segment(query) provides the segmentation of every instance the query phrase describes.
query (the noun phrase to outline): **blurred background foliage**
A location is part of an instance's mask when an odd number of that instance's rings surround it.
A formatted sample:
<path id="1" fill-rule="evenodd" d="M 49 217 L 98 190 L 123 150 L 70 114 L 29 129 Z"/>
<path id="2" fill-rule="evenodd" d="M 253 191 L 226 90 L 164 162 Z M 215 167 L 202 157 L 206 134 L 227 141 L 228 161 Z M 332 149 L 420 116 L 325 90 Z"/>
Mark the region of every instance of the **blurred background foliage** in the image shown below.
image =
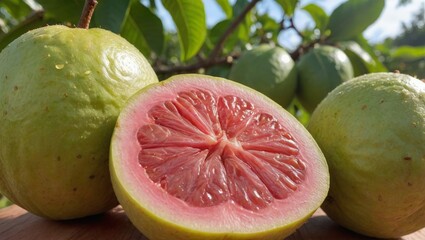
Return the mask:
<path id="1" fill-rule="evenodd" d="M 337 7 L 328 15 L 322 7 L 327 1 L 279 0 L 274 1 L 281 9 L 281 19 L 275 19 L 267 12 L 259 12 L 257 7 L 259 0 L 221 0 L 209 1 L 209 4 L 218 4 L 225 18 L 211 26 L 207 26 L 206 1 L 198 0 L 100 0 L 90 27 L 101 27 L 119 34 L 126 38 L 148 57 L 161 79 L 170 75 L 183 72 L 203 72 L 213 75 L 226 76 L 226 69 L 241 52 L 261 43 L 266 43 L 280 45 L 279 35 L 286 31 L 296 31 L 301 39 L 299 46 L 292 50 L 291 55 L 295 61 L 310 48 L 317 44 L 325 44 L 334 45 L 349 50 L 356 69 L 363 69 L 357 73 L 381 71 L 399 71 L 425 79 L 425 35 L 424 4 L 418 7 L 417 11 L 409 22 L 393 23 L 402 25 L 402 30 L 399 36 L 388 38 L 381 42 L 372 44 L 364 36 L 363 32 L 376 21 L 382 12 L 385 0 L 348 0 Z M 71 26 L 77 25 L 85 0 L 64 1 L 50 0 L 0 0 L 0 49 L 4 48 L 11 41 L 28 30 L 49 24 L 65 24 Z M 309 14 L 313 24 L 301 29 L 296 29 L 297 24 L 294 17 L 301 10 Z M 172 29 L 165 29 L 164 11 L 171 16 L 174 25 Z M 399 0 L 398 6 L 411 4 L 411 0 Z"/>
<path id="2" fill-rule="evenodd" d="M 284 47 L 279 39 L 286 32 L 293 32 L 301 39 L 295 48 L 287 50 L 295 62 L 316 45 L 331 45 L 342 49 L 347 55 L 352 63 L 355 75 L 359 75 L 372 72 L 397 71 L 415 76 L 421 79 L 425 79 L 425 8 L 424 3 L 417 7 L 417 11 L 404 22 L 395 22 L 394 25 L 401 24 L 401 33 L 397 36 L 387 38 L 377 43 L 373 43 L 364 36 L 364 31 L 378 19 L 389 0 L 348 0 L 343 2 L 328 14 L 323 7 L 327 1 L 279 0 L 270 1 L 279 7 L 280 17 L 273 17 L 266 11 L 259 11 L 258 4 L 262 0 L 217 0 L 208 2 L 218 6 L 224 18 L 211 25 L 206 24 L 208 18 L 206 8 L 211 7 L 201 0 L 98 0 L 98 5 L 90 26 L 108 29 L 122 36 L 137 47 L 149 60 L 161 80 L 173 74 L 194 72 L 227 77 L 231 66 L 241 53 L 261 44 L 267 44 Z M 84 0 L 63 1 L 53 0 L 0 0 L 0 50 L 26 31 L 46 25 L 63 24 L 73 27 L 77 24 L 84 4 Z M 302 122 L 307 123 L 309 116 L 295 100 L 288 109 Z M 301 11 L 307 13 L 312 24 L 299 28 L 294 16 Z M 170 15 L 174 26 L 167 29 L 164 14 Z M 398 0 L 398 7 L 412 4 L 412 0 Z M 11 204 L 5 199 L 0 197 L 0 205 Z"/>

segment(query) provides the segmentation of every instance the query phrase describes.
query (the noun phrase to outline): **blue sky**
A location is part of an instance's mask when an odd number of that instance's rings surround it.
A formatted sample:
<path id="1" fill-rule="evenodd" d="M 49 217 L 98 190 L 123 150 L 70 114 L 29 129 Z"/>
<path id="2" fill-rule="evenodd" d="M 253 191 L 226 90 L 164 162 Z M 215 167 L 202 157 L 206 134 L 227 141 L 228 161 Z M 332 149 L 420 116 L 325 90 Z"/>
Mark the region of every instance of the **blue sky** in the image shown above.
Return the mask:
<path id="1" fill-rule="evenodd" d="M 412 14 L 417 12 L 421 4 L 425 4 L 425 0 L 412 0 L 412 3 L 401 7 L 398 6 L 398 0 L 386 0 L 386 4 L 383 12 L 377 21 L 365 31 L 365 36 L 370 42 L 377 43 L 388 37 L 394 37 L 401 31 L 401 22 L 410 22 L 411 16 Z M 213 25 L 225 17 L 219 6 L 217 5 L 216 0 L 203 0 L 206 13 L 208 27 Z M 280 6 L 277 5 L 274 0 L 264 0 L 258 3 L 258 9 L 262 12 L 267 12 L 274 18 L 280 20 L 282 13 Z M 289 50 L 294 49 L 298 45 L 300 40 L 296 33 L 292 31 L 284 31 L 279 37 L 279 43 Z M 339 5 L 346 0 L 301 0 L 299 5 L 303 6 L 310 3 L 314 3 L 320 6 L 329 14 Z M 295 12 L 295 17 L 294 21 L 297 27 L 301 29 L 307 26 L 313 26 L 313 23 L 308 14 L 301 10 Z M 160 13 L 161 17 L 164 22 L 166 29 L 175 29 L 171 18 L 165 10 L 160 7 Z M 235 2 L 235 0 L 230 0 L 231 2 Z"/>

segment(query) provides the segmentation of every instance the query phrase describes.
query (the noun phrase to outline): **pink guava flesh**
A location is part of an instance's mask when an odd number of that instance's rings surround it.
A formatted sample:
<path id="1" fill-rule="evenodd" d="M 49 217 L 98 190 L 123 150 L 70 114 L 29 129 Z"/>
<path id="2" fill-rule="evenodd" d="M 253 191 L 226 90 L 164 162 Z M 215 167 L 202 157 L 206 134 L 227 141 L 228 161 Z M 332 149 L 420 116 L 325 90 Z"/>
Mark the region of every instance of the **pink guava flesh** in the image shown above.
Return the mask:
<path id="1" fill-rule="evenodd" d="M 303 182 L 306 165 L 300 157 L 298 146 L 289 132 L 284 129 L 274 116 L 260 111 L 251 103 L 237 96 L 230 95 L 218 96 L 207 90 L 193 88 L 192 90 L 177 93 L 175 98 L 159 103 L 148 111 L 149 122 L 140 127 L 137 137 L 140 145 L 139 162 L 148 175 L 150 179 L 170 194 L 196 207 L 205 207 L 217 205 L 229 201 L 251 210 L 257 210 L 266 207 L 276 199 L 283 199 L 298 189 L 298 184 Z"/>
<path id="2" fill-rule="evenodd" d="M 329 186 L 329 175 L 327 165 L 322 153 L 308 131 L 292 116 L 277 104 L 258 92 L 231 81 L 200 75 L 181 75 L 147 87 L 132 97 L 120 114 L 111 143 L 111 168 L 114 186 L 118 198 L 132 221 L 147 224 L 151 221 L 141 219 L 152 218 L 185 228 L 204 232 L 223 233 L 254 233 L 268 231 L 288 226 L 298 226 L 314 213 L 326 197 Z M 154 226 L 146 226 L 144 230 L 149 231 Z"/>

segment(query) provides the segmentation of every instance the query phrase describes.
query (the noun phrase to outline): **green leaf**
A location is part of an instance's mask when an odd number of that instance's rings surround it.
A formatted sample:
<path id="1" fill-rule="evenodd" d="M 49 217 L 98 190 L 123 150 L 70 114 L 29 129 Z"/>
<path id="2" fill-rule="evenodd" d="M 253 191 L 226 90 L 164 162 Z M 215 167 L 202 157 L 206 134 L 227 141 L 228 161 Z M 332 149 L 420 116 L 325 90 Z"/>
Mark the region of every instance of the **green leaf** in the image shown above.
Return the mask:
<path id="1" fill-rule="evenodd" d="M 138 48 L 145 56 L 149 56 L 152 49 L 158 56 L 162 53 L 164 46 L 164 31 L 163 27 L 162 22 L 151 10 L 137 1 L 131 4 L 130 11 L 126 18 L 121 31 L 121 35 Z"/>
<path id="2" fill-rule="evenodd" d="M 360 35 L 356 37 L 355 36 L 354 41 L 359 44 L 360 47 L 364 50 L 371 56 L 375 63 L 374 67 L 369 69 L 371 73 L 372 72 L 385 72 L 389 70 L 382 64 L 382 63 L 379 59 L 375 51 L 375 50 L 364 37 L 363 35 Z"/>
<path id="3" fill-rule="evenodd" d="M 381 13 L 383 9 L 385 4 L 385 0 L 349 0 L 342 4 L 335 9 L 330 16 L 328 28 L 331 31 L 330 35 L 330 39 L 335 41 L 344 40 L 348 40 L 359 35 L 373 23 L 377 20 Z"/>
<path id="4" fill-rule="evenodd" d="M 213 27 L 211 29 L 208 34 L 209 37 L 207 42 L 209 46 L 211 49 L 215 47 L 223 33 L 227 30 L 232 21 L 233 20 L 227 19 L 226 19 L 219 22 Z M 237 44 L 246 36 L 246 30 L 243 25 L 239 25 L 235 30 L 227 39 L 225 43 L 223 48 L 223 52 L 226 54 L 232 51 Z"/>
<path id="5" fill-rule="evenodd" d="M 122 0 L 118 1 L 114 0 L 102 0 L 97 2 L 98 4 L 95 10 L 93 18 L 94 18 L 95 25 L 111 31 L 116 33 L 120 32 L 125 16 L 130 5 L 130 0 Z"/>
<path id="6" fill-rule="evenodd" d="M 278 42 L 278 38 L 280 31 L 280 23 L 278 22 L 268 14 L 264 13 L 265 14 L 259 15 L 257 13 L 256 20 L 257 18 L 256 25 L 261 24 L 261 27 L 257 27 L 256 30 L 256 34 L 253 35 L 255 36 L 251 36 L 251 38 L 250 43 L 251 43 L 255 44 L 253 40 L 253 37 L 260 37 L 260 41 L 269 40 L 274 42 Z"/>
<path id="7" fill-rule="evenodd" d="M 239 26 L 238 33 L 239 38 L 244 42 L 249 42 L 250 38 L 250 29 L 253 23 L 252 19 L 253 11 L 250 11 L 250 12 L 246 14 L 246 16 Z M 233 19 L 240 15 L 244 10 L 249 3 L 251 3 L 247 0 L 237 0 L 233 6 L 233 13 L 234 15 Z"/>
<path id="8" fill-rule="evenodd" d="M 45 10 L 45 14 L 47 18 L 53 18 L 59 21 L 71 23 L 73 25 L 77 25 L 84 6 L 84 0 L 61 1 L 53 0 L 38 0 L 38 3 L 42 5 L 43 9 Z"/>
<path id="9" fill-rule="evenodd" d="M 26 17 L 30 14 L 32 10 L 30 6 L 24 1 L 20 0 L 3 0 L 1 1 L 0 2 L 0 8 L 7 11 L 9 15 L 17 20 L 21 20 Z"/>
<path id="10" fill-rule="evenodd" d="M 233 6 L 232 11 L 233 9 L 233 14 L 234 16 L 238 16 L 242 13 L 245 8 L 249 3 L 249 1 L 247 0 L 236 0 L 236 1 Z"/>
<path id="11" fill-rule="evenodd" d="M 372 58 L 370 54 L 366 51 L 357 43 L 353 41 L 348 41 L 344 42 L 340 42 L 338 43 L 338 47 L 340 48 L 345 52 L 353 66 L 354 76 L 357 76 L 372 72 L 374 71 L 376 64 L 375 60 Z"/>
<path id="12" fill-rule="evenodd" d="M 178 31 L 181 50 L 181 59 L 185 61 L 193 57 L 200 49 L 205 41 L 207 30 L 205 13 L 204 6 L 202 0 L 161 0 L 164 6 L 171 15 L 176 26 Z"/>
<path id="13" fill-rule="evenodd" d="M 298 0 L 276 0 L 276 1 L 282 8 L 285 14 L 289 16 L 293 16 L 294 12 L 296 8 L 296 6 L 298 2 Z"/>
<path id="14" fill-rule="evenodd" d="M 15 39 L 28 31 L 45 25 L 51 23 L 51 22 L 46 21 L 43 17 L 43 16 L 42 12 L 35 12 L 35 13 L 25 20 L 21 22 L 21 23 L 9 30 L 7 34 L 1 36 L 0 39 L 0 51 Z"/>
<path id="15" fill-rule="evenodd" d="M 425 46 L 420 46 L 416 47 L 410 46 L 403 46 L 396 48 L 391 51 L 391 57 L 393 58 L 407 60 L 414 60 L 425 59 Z"/>
<path id="16" fill-rule="evenodd" d="M 316 25 L 316 29 L 317 28 L 322 31 L 324 31 L 328 23 L 329 19 L 329 17 L 323 9 L 317 5 L 312 3 L 305 6 L 302 9 L 309 13 Z"/>
<path id="17" fill-rule="evenodd" d="M 229 1 L 230 0 L 216 0 L 217 4 L 221 7 L 225 14 L 227 18 L 231 18 L 233 15 L 233 10 L 231 5 Z"/>

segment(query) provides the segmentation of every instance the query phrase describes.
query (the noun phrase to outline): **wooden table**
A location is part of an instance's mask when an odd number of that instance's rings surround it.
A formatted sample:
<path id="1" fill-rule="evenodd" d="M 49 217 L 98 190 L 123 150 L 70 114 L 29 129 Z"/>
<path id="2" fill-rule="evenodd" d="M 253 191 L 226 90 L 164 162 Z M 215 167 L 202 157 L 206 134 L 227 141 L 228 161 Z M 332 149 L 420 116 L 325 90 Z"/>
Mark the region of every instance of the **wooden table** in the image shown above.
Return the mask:
<path id="1" fill-rule="evenodd" d="M 15 205 L 0 210 L 0 239 L 5 240 L 67 240 L 71 239 L 86 240 L 102 239 L 103 240 L 147 240 L 129 221 L 121 207 L 118 207 L 104 214 L 99 215 L 77 220 L 63 221 L 52 221 L 41 218 L 27 212 L 23 209 Z M 361 240 L 372 239 L 351 232 L 339 226 L 332 221 L 319 209 L 304 225 L 286 240 Z M 398 239 L 401 240 L 425 240 L 425 227 L 424 229 Z"/>

